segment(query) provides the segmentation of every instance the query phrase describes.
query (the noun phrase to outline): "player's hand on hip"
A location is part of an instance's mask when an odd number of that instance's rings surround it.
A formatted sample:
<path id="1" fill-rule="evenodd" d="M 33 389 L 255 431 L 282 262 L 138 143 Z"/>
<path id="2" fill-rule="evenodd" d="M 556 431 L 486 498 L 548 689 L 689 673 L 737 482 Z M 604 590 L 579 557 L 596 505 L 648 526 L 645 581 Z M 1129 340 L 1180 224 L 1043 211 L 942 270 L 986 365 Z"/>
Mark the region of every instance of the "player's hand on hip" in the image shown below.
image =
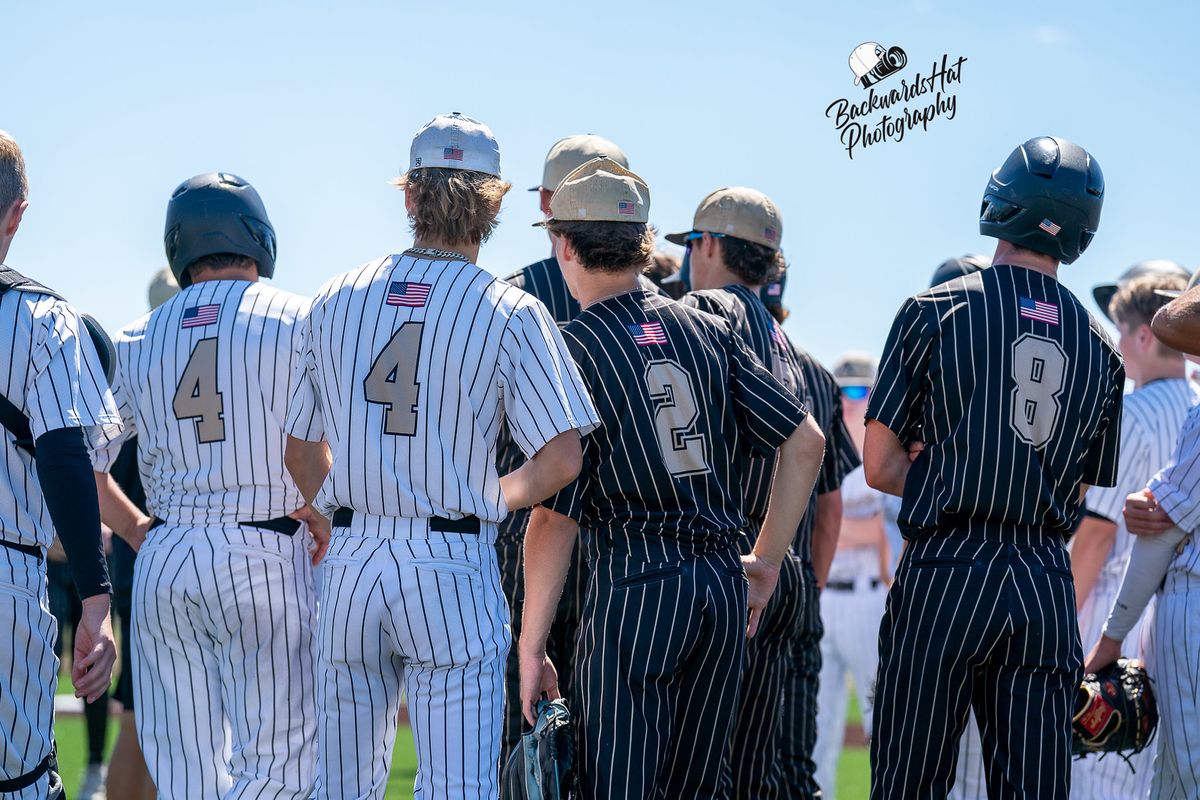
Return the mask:
<path id="1" fill-rule="evenodd" d="M 331 534 L 331 525 L 329 520 L 308 504 L 288 515 L 292 518 L 306 523 L 314 545 L 310 550 L 312 566 L 317 566 L 325 556 L 329 546 Z"/>
<path id="2" fill-rule="evenodd" d="M 749 583 L 748 598 L 749 617 L 746 635 L 750 639 L 756 634 L 762 614 L 776 588 L 780 573 L 780 565 L 776 565 L 753 554 L 740 557 Z"/>
<path id="3" fill-rule="evenodd" d="M 1158 504 L 1157 500 L 1148 488 L 1127 496 L 1124 511 L 1124 516 L 1127 528 L 1130 533 L 1137 535 L 1159 535 L 1175 525 L 1167 514 Z"/>
<path id="4" fill-rule="evenodd" d="M 83 599 L 81 619 L 75 631 L 74 655 L 72 669 L 72 681 L 75 688 L 75 696 L 84 698 L 89 704 L 104 696 L 111 684 L 113 667 L 116 660 L 116 649 L 109 615 L 110 607 L 110 595 L 102 594 Z"/>
<path id="5" fill-rule="evenodd" d="M 1120 657 L 1122 642 L 1102 635 L 1085 659 L 1084 668 L 1085 673 L 1094 673 L 1114 662 Z"/>
<path id="6" fill-rule="evenodd" d="M 519 659 L 521 708 L 525 719 L 532 728 L 536 723 L 536 705 L 543 695 L 552 700 L 560 698 L 557 672 L 553 663 L 544 652 L 538 653 L 521 653 Z"/>
<path id="7" fill-rule="evenodd" d="M 142 516 L 134 527 L 123 537 L 128 545 L 136 552 L 140 550 L 156 520 L 151 516 Z"/>

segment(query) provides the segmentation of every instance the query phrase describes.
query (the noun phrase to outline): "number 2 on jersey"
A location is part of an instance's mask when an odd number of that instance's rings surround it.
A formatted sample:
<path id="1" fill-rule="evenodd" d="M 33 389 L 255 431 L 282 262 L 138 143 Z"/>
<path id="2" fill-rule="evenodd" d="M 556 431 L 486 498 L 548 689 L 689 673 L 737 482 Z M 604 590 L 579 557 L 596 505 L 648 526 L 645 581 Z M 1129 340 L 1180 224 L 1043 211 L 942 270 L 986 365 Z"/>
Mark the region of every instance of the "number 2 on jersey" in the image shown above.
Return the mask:
<path id="1" fill-rule="evenodd" d="M 384 434 L 410 436 L 415 435 L 417 424 L 417 403 L 420 387 L 416 377 L 424 322 L 405 322 L 378 354 L 363 384 L 367 402 L 385 406 Z"/>
<path id="2" fill-rule="evenodd" d="M 1061 408 L 1058 399 L 1065 382 L 1067 359 L 1060 345 L 1053 340 L 1031 334 L 1025 334 L 1014 343 L 1012 353 L 1012 375 L 1017 387 L 1012 391 L 1010 424 L 1021 440 L 1038 449 L 1048 443 L 1054 431 Z"/>
<path id="3" fill-rule="evenodd" d="M 661 452 L 671 475 L 677 477 L 707 473 L 711 469 L 705 454 L 708 448 L 705 434 L 691 433 L 699 416 L 691 376 L 676 362 L 669 360 L 652 361 L 646 367 L 645 376 L 651 399 L 655 401 L 655 429 Z"/>
<path id="4" fill-rule="evenodd" d="M 225 440 L 225 422 L 223 416 L 223 395 L 217 389 L 217 338 L 208 338 L 199 341 L 194 347 L 180 380 L 173 401 L 173 408 L 176 418 L 180 420 L 194 419 L 198 438 L 201 443 L 213 443 Z"/>

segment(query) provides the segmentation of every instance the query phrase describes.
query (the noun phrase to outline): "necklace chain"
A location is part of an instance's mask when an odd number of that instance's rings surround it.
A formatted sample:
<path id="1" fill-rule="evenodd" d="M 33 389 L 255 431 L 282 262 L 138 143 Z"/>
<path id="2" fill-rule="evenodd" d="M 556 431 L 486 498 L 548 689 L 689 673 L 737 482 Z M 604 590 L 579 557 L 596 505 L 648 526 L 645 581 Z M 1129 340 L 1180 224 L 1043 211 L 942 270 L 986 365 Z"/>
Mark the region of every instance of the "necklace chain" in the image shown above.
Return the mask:
<path id="1" fill-rule="evenodd" d="M 441 258 L 454 258 L 466 261 L 470 261 L 464 254 L 453 251 L 442 250 L 430 248 L 423 248 L 411 247 L 406 252 L 415 254 Z"/>

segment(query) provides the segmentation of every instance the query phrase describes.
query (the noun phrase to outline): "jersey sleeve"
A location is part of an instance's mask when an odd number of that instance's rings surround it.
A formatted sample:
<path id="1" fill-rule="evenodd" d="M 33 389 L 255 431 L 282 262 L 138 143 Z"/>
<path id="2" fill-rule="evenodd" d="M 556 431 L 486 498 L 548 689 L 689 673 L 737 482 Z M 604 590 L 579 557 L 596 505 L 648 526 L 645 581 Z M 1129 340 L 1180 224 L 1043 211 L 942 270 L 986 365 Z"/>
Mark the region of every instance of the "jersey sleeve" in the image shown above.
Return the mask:
<path id="1" fill-rule="evenodd" d="M 1097 486 L 1089 490 L 1085 498 L 1085 504 L 1088 511 L 1115 524 L 1121 520 L 1126 497 L 1143 488 L 1142 481 L 1150 472 L 1150 440 L 1139 420 L 1127 410 L 1122 418 L 1117 472 L 1114 486 Z"/>
<path id="2" fill-rule="evenodd" d="M 739 432 L 745 436 L 753 449 L 763 455 L 770 455 L 791 436 L 807 417 L 809 412 L 796 396 L 779 382 L 739 337 L 727 331 L 730 366 L 730 389 Z"/>
<path id="3" fill-rule="evenodd" d="M 891 430 L 901 442 L 906 444 L 915 438 L 925 396 L 925 383 L 935 331 L 925 318 L 919 303 L 915 298 L 909 298 L 897 313 L 885 345 L 884 356 L 866 413 L 866 418 L 878 421 Z"/>
<path id="4" fill-rule="evenodd" d="M 1111 487 L 1116 484 L 1118 473 L 1120 445 L 1122 433 L 1120 422 L 1122 415 L 1125 377 L 1124 366 L 1118 366 L 1112 379 L 1107 411 L 1092 441 L 1084 462 L 1082 482 L 1090 486 Z"/>
<path id="5" fill-rule="evenodd" d="M 121 430 L 119 434 L 109 437 L 104 437 L 102 441 L 93 443 L 91 450 L 91 458 L 96 472 L 111 473 L 125 443 L 136 435 L 137 431 L 135 414 L 120 368 L 115 373 L 111 388 L 121 421 Z"/>
<path id="6" fill-rule="evenodd" d="M 23 410 L 29 419 L 32 436 L 36 440 L 49 431 L 64 428 L 84 428 L 89 444 L 98 444 L 119 434 L 121 419 L 93 344 L 84 329 L 78 314 L 66 303 L 59 301 L 49 305 L 36 321 L 41 327 L 40 335 L 35 338 L 25 392 L 26 406 Z"/>
<path id="7" fill-rule="evenodd" d="M 503 334 L 500 359 L 500 380 L 507 424 L 513 440 L 530 459 L 554 437 L 576 428 L 582 436 L 594 429 L 599 422 L 591 397 L 562 336 L 544 305 L 532 299 L 516 308 Z"/>
<path id="8" fill-rule="evenodd" d="M 1200 531 L 1200 404 L 1192 408 L 1178 437 L 1173 461 L 1150 481 L 1148 486 L 1161 507 L 1178 527 L 1189 533 Z"/>
<path id="9" fill-rule="evenodd" d="M 294 347 L 296 356 L 293 377 L 292 397 L 289 403 L 285 429 L 287 433 L 297 439 L 316 442 L 325 439 L 324 420 L 324 404 L 313 345 L 313 317 L 309 312 L 297 323 Z"/>

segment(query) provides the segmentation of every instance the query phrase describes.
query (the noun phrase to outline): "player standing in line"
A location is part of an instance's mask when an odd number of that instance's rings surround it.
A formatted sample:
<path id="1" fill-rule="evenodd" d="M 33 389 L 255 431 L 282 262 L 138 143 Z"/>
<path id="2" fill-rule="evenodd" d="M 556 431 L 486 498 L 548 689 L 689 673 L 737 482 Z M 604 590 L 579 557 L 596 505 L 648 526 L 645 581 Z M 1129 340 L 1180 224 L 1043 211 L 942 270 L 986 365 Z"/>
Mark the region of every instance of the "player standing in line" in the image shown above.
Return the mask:
<path id="1" fill-rule="evenodd" d="M 867 486 L 861 466 L 848 474 L 842 484 L 843 516 L 837 551 L 820 600 L 824 632 L 821 642 L 822 667 L 819 680 L 817 738 L 814 756 L 823 799 L 835 798 L 837 767 L 844 739 L 847 702 L 847 676 L 852 677 L 861 710 L 863 729 L 870 732 L 872 705 L 878 660 L 877 635 L 890 579 L 890 557 L 883 519 L 882 494 Z M 841 388 L 844 420 L 860 449 L 865 431 L 864 414 L 878 368 L 877 360 L 865 353 L 850 352 L 834 366 L 833 373 Z"/>
<path id="2" fill-rule="evenodd" d="M 557 695 L 557 675 L 544 647 L 576 538 L 584 531 L 590 574 L 576 659 L 580 784 L 585 798 L 711 797 L 728 795 L 728 757 L 746 636 L 755 634 L 819 469 L 823 438 L 796 397 L 774 379 L 724 321 L 642 290 L 637 281 L 653 251 L 653 231 L 647 224 L 650 194 L 643 180 L 610 159 L 593 159 L 566 177 L 553 196 L 548 227 L 567 283 L 584 310 L 563 332 L 596 403 L 603 426 L 586 439 L 584 469 L 574 484 L 534 511 L 526 537 L 526 602 L 520 646 L 522 708 L 531 724 L 539 694 Z M 752 554 L 739 561 L 738 540 L 747 523 L 743 507 L 741 458 L 749 450 L 767 456 L 780 449 L 771 506 Z"/>
<path id="3" fill-rule="evenodd" d="M 905 497 L 899 521 L 908 543 L 889 597 L 880 633 L 880 657 L 871 747 L 873 799 L 945 797 L 953 779 L 959 738 L 973 707 L 981 730 L 990 797 L 1067 798 L 1070 781 L 1070 720 L 1082 664 L 1067 542 L 1087 485 L 1113 485 L 1116 473 L 1124 374 L 1118 353 L 1100 326 L 1056 279 L 1060 263 L 1073 263 L 1095 236 L 1102 204 L 1103 180 L 1099 166 L 1082 148 L 1061 138 L 1041 137 L 1024 142 L 991 176 L 982 203 L 980 233 L 1000 239 L 992 267 L 909 298 L 897 313 L 868 410 L 864 458 L 867 481 L 873 488 Z"/>
<path id="4" fill-rule="evenodd" d="M 828 445 L 808 512 L 802 518 L 792 547 L 801 565 L 800 614 L 784 680 L 783 720 L 777 757 L 783 771 L 779 782 L 785 797 L 808 798 L 819 792 L 813 755 L 816 742 L 818 680 L 821 667 L 820 644 L 823 634 L 819 610 L 819 593 L 836 550 L 842 515 L 840 485 L 845 476 L 862 462 L 844 422 L 839 388 L 833 375 L 782 331 L 781 324 L 790 314 L 781 302 L 786 282 L 786 271 L 760 288 L 758 295 L 778 324 L 772 336 L 783 358 L 799 366 L 802 402 L 809 408 Z M 692 249 L 687 249 L 677 280 L 690 285 Z"/>
<path id="5" fill-rule="evenodd" d="M 1200 545 L 1195 534 L 1200 533 L 1200 405 L 1193 405 L 1180 432 L 1171 462 L 1150 480 L 1147 487 L 1126 497 L 1123 516 L 1127 529 L 1136 536 L 1122 583 L 1103 633 L 1089 654 L 1084 669 L 1093 673 L 1120 657 L 1122 644 L 1153 594 L 1158 593 L 1153 625 L 1154 657 L 1152 667 L 1160 717 L 1160 736 L 1149 797 L 1166 800 L 1200 797 L 1200 748 L 1195 746 L 1195 734 L 1200 725 L 1200 656 L 1195 645 L 1197 612 L 1200 608 Z M 1164 346 L 1181 345 L 1190 347 L 1192 357 L 1200 355 L 1200 339 L 1192 336 L 1200 327 L 1200 292 L 1190 287 L 1182 300 L 1175 300 L 1156 314 L 1151 327 Z M 1189 287 L 1200 285 L 1200 271 L 1193 276 Z"/>
<path id="6" fill-rule="evenodd" d="M 155 800 L 157 794 L 137 738 L 132 657 L 132 597 L 136 552 L 121 536 L 113 536 L 110 560 L 113 588 L 113 608 L 121 629 L 120 646 L 121 669 L 112 695 L 122 706 L 118 732 L 107 770 L 106 792 L 114 800 Z M 125 441 L 110 472 L 119 487 L 141 512 L 146 513 L 146 499 L 139 472 L 137 440 L 136 435 Z M 157 271 L 148 288 L 148 303 L 151 312 L 176 295 L 180 288 L 168 266 Z M 101 474 L 98 479 L 106 481 L 107 477 Z"/>
<path id="7" fill-rule="evenodd" d="M 1200 400 L 1200 391 L 1187 379 L 1187 364 L 1182 354 L 1159 343 L 1149 327 L 1156 311 L 1168 302 L 1157 291 L 1181 290 L 1187 282 L 1175 275 L 1150 275 L 1123 282 L 1110 302 L 1108 314 L 1120 332 L 1118 343 L 1128 377 L 1134 382 L 1134 391 L 1125 397 L 1121 428 L 1120 462 L 1116 487 L 1091 489 L 1085 499 L 1086 514 L 1071 541 L 1071 558 L 1082 642 L 1089 646 L 1099 639 L 1128 565 L 1134 537 L 1127 530 L 1122 514 L 1127 496 L 1145 488 L 1150 479 L 1169 463 L 1189 410 Z M 1094 800 L 1147 797 L 1157 743 L 1152 742 L 1144 751 L 1130 756 L 1130 765 L 1114 759 L 1086 758 L 1073 762 L 1072 796 Z M 1153 611 L 1145 613 L 1124 636 L 1132 643 L 1129 654 L 1147 662 Z M 1178 645 L 1176 639 L 1162 642 L 1167 651 Z"/>
<path id="8" fill-rule="evenodd" d="M 684 296 L 682 304 L 722 317 L 776 378 L 802 402 L 806 393 L 799 367 L 783 344 L 782 335 L 760 298 L 760 287 L 782 275 L 784 260 L 780 248 L 783 226 L 777 207 L 767 196 L 751 188 L 722 188 L 708 195 L 697 209 L 690 232 L 667 235 L 668 240 L 686 247 L 692 292 Z M 763 615 L 757 635 L 748 642 L 733 732 L 730 765 L 733 797 L 770 798 L 780 795 L 782 765 L 777 755 L 781 730 L 783 681 L 791 664 L 791 644 L 804 612 L 799 559 L 790 550 L 782 562 L 778 587 Z M 749 455 L 742 464 L 744 509 L 749 525 L 739 534 L 741 553 L 751 553 L 768 508 L 776 460 L 774 452 L 768 456 Z"/>
<path id="9" fill-rule="evenodd" d="M 414 246 L 332 279 L 318 294 L 305 327 L 297 391 L 288 413 L 288 464 L 307 496 L 333 517 L 334 536 L 324 569 L 318 647 L 319 797 L 383 797 L 392 753 L 401 694 L 406 695 L 417 753 L 416 796 L 497 798 L 510 616 L 497 567 L 496 530 L 509 512 L 543 500 L 574 479 L 582 459 L 578 433 L 595 426 L 595 412 L 556 326 L 541 302 L 475 266 L 481 244 L 493 232 L 507 183 L 500 178 L 499 147 L 487 126 L 457 113 L 437 117 L 418 132 L 412 143 L 409 171 L 399 180 L 415 236 Z M 504 423 L 529 461 L 502 477 L 495 468 L 495 441 Z"/>
<path id="10" fill-rule="evenodd" d="M 72 675 L 76 695 L 91 703 L 106 695 L 116 654 L 109 618 L 110 587 L 100 534 L 100 518 L 88 449 L 114 430 L 120 419 L 110 394 L 102 364 L 78 313 L 68 304 L 3 265 L 27 207 L 28 185 L 22 153 L 11 136 L 0 130 L 0 332 L 10 356 L 0 360 L 0 544 L 0 627 L 10 639 L 0 660 L 0 794 L 12 800 L 39 800 L 64 796 L 54 751 L 53 706 L 59 663 L 54 653 L 55 621 L 49 611 L 44 560 L 56 531 L 68 556 L 76 590 L 82 601 L 81 619 L 75 635 Z"/>
<path id="11" fill-rule="evenodd" d="M 626 156 L 616 144 L 599 136 L 586 134 L 565 137 L 552 146 L 545 159 L 542 182 L 529 191 L 537 191 L 543 216 L 549 213 L 549 204 L 553 191 L 568 173 L 595 157 L 606 156 L 628 168 Z M 560 689 L 565 697 L 571 698 L 571 669 L 586 580 L 583 553 L 578 548 L 547 646 L 552 659 L 564 669 Z M 510 607 L 513 641 L 519 638 L 523 591 L 522 549 L 530 510 L 523 508 L 512 511 L 498 527 L 497 548 L 502 585 Z M 529 265 L 506 278 L 510 284 L 527 292 L 545 304 L 554 321 L 561 329 L 579 314 L 579 304 L 569 293 L 553 251 L 549 257 Z M 519 698 L 519 662 L 515 648 L 511 648 L 507 661 L 505 721 L 501 763 L 506 763 L 510 751 L 520 739 L 523 724 Z M 525 454 L 503 425 L 497 440 L 497 472 L 503 476 L 524 464 Z"/>
<path id="12" fill-rule="evenodd" d="M 164 242 L 169 265 L 183 291 L 121 332 L 116 341 L 118 365 L 114 386 L 128 437 L 137 435 L 140 472 L 153 522 L 125 496 L 110 475 L 98 481 L 105 522 L 139 550 L 133 586 L 134 677 L 139 740 L 160 797 L 310 797 L 314 781 L 313 637 L 315 606 L 311 569 L 313 539 L 327 544 L 328 523 L 310 510 L 284 468 L 284 417 L 291 390 L 297 336 L 307 300 L 258 282 L 274 275 L 276 238 L 258 193 L 245 180 L 225 172 L 194 176 L 175 189 L 168 206 Z M 120 450 L 113 445 L 95 458 L 99 472 L 111 472 Z"/>

